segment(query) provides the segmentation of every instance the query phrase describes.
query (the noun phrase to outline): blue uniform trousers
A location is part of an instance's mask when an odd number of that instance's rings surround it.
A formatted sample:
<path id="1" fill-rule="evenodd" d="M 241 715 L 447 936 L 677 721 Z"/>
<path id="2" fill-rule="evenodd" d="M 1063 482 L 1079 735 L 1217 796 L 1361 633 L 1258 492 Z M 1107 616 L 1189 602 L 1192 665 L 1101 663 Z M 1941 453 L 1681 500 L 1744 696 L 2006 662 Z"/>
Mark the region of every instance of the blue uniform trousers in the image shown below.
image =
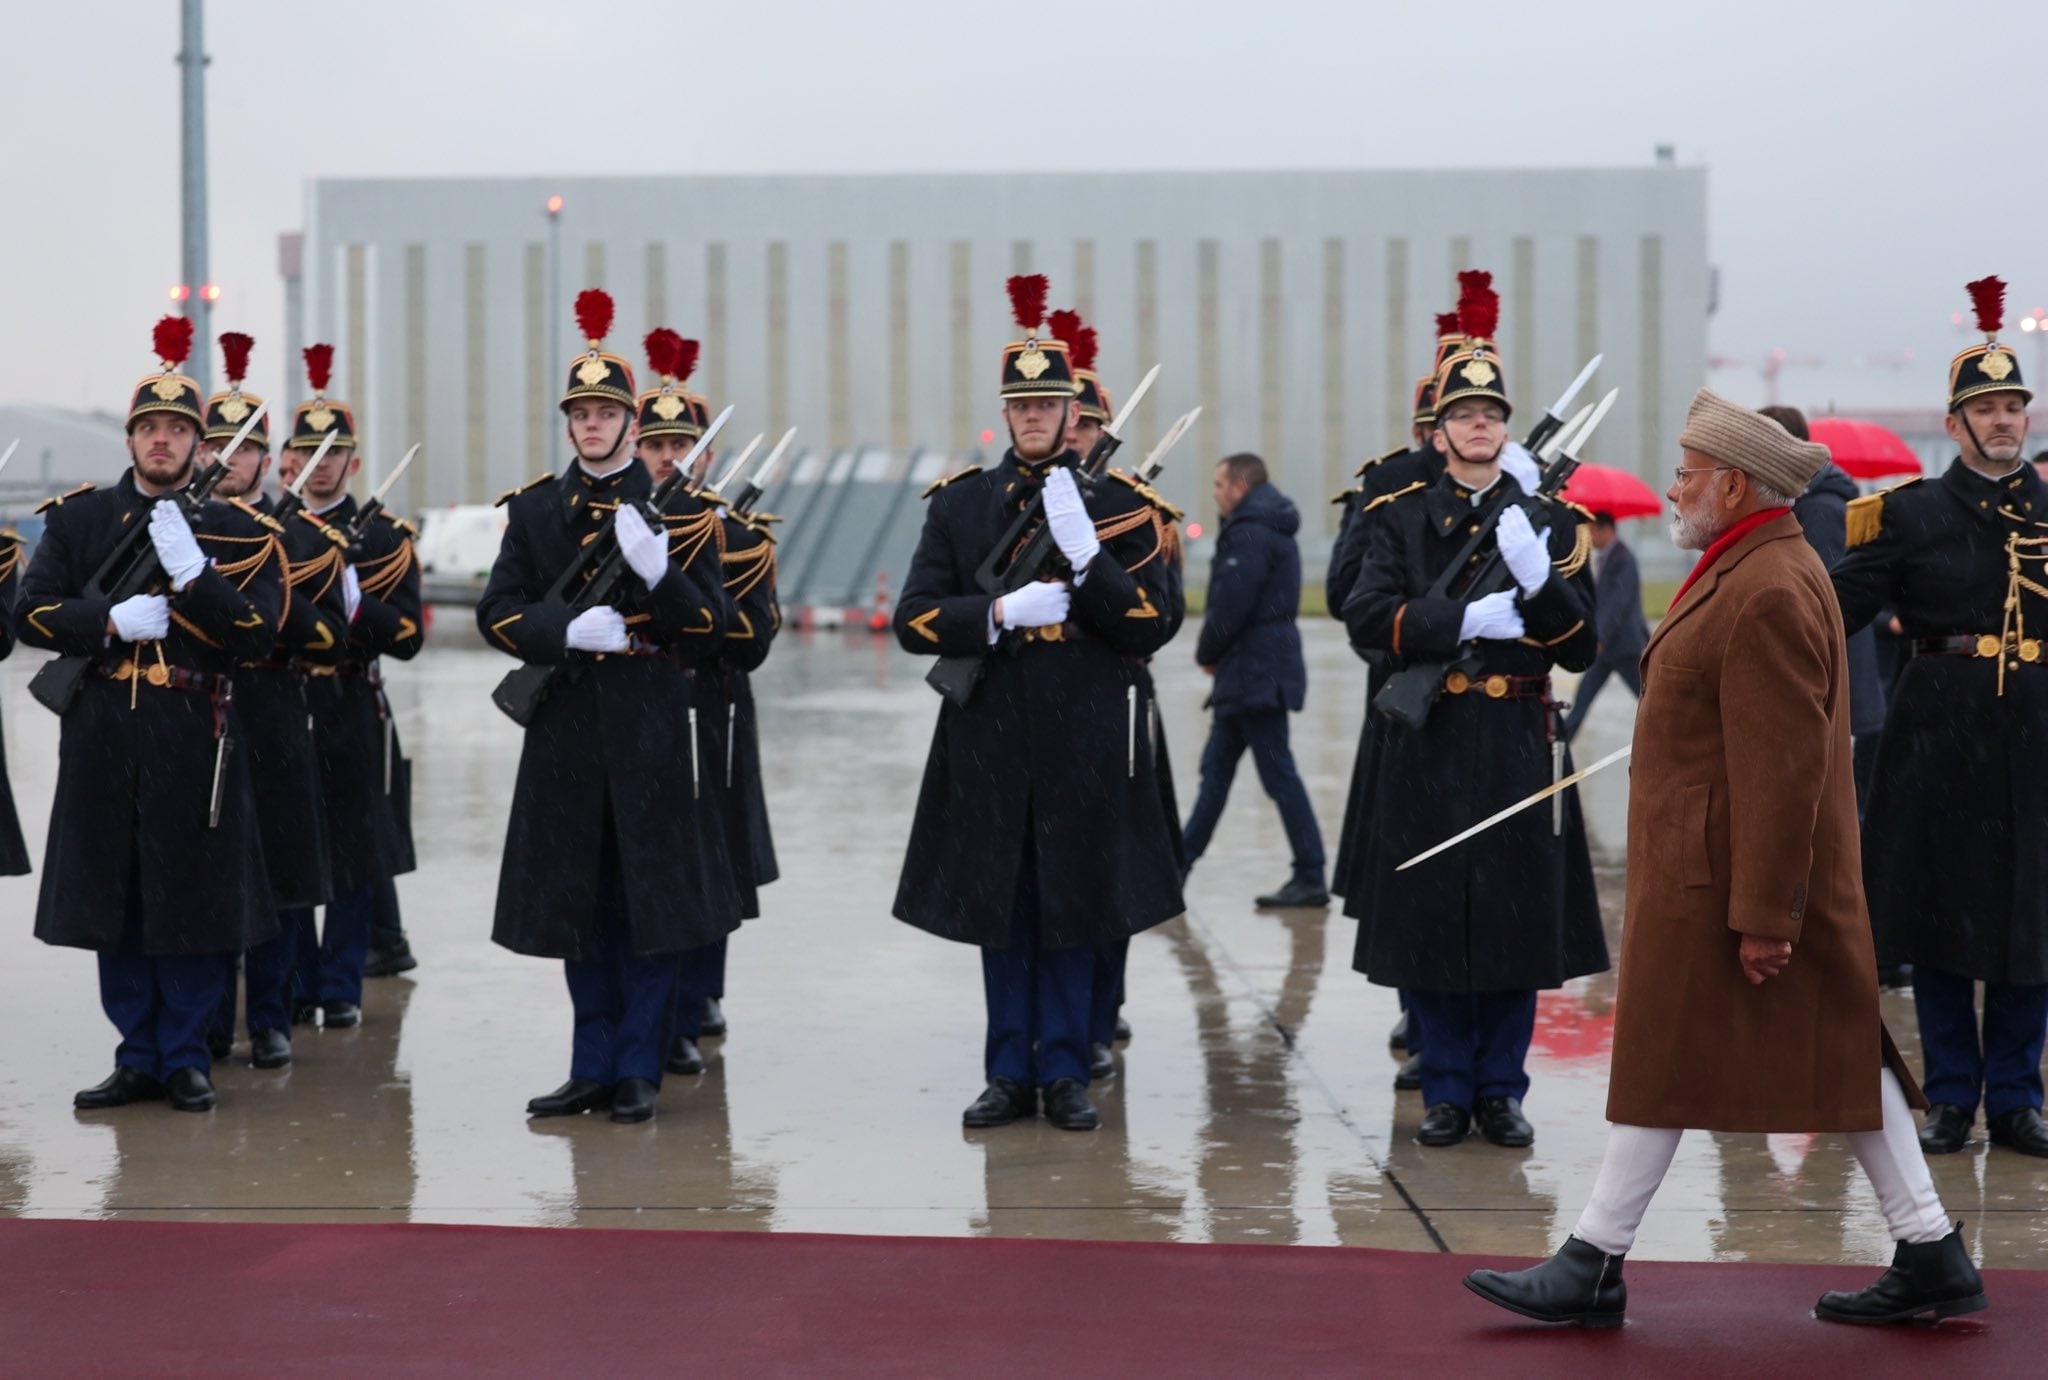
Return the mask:
<path id="1" fill-rule="evenodd" d="M 1109 1044 L 1114 1042 L 1116 1022 L 1125 998 L 1125 979 L 1130 941 L 1126 939 L 1095 946 L 1092 969 L 1089 1038 L 1092 1043 Z"/>
<path id="2" fill-rule="evenodd" d="M 1912 983 L 1925 1064 L 1924 1092 L 1931 1103 L 1952 1103 L 1973 1119 L 1980 1102 L 1988 1119 L 2022 1108 L 2040 1109 L 2044 1100 L 2041 1062 L 2048 1025 L 2048 985 L 2011 985 L 1985 982 L 1981 1039 L 1979 1031 L 1973 979 L 1915 964 Z"/>
<path id="3" fill-rule="evenodd" d="M 324 927 L 316 927 L 313 907 L 290 908 L 280 914 L 296 926 L 294 965 L 297 973 L 297 999 L 323 1005 L 341 1002 L 361 1005 L 363 987 L 363 969 L 368 950 L 378 884 L 373 883 L 331 899 L 325 909 Z"/>
<path id="4" fill-rule="evenodd" d="M 1419 1015 L 1428 1038 L 1421 1052 L 1422 1093 L 1427 1106 L 1447 1102 L 1470 1111 L 1481 1098 L 1502 1096 L 1525 1097 L 1530 1083 L 1524 1065 L 1532 1037 L 1537 997 L 1535 991 L 1450 992 L 1409 990 L 1407 996 L 1411 1025 Z"/>
<path id="5" fill-rule="evenodd" d="M 727 940 L 722 938 L 714 943 L 681 954 L 676 993 L 672 1036 L 686 1037 L 694 1042 L 701 1038 L 706 1000 L 712 997 L 722 998 Z"/>
<path id="6" fill-rule="evenodd" d="M 584 958 L 564 960 L 564 971 L 574 1013 L 571 1076 L 611 1085 L 628 1078 L 643 1078 L 660 1085 L 669 1046 L 677 991 L 684 958 L 683 953 L 641 954 L 633 951 L 623 901 L 611 880 L 598 897 L 590 941 Z M 617 851 L 607 822 L 604 877 L 617 878 Z"/>
<path id="7" fill-rule="evenodd" d="M 289 1033 L 298 931 L 291 911 L 281 911 L 278 935 L 246 951 L 239 976 L 245 989 L 246 1025 L 251 1034 L 268 1028 Z M 224 990 L 211 1025 L 211 1033 L 231 1041 L 235 1027 L 238 967 L 233 957 L 224 958 Z"/>
<path id="8" fill-rule="evenodd" d="M 98 954 L 99 983 L 103 1009 L 120 1034 L 115 1063 L 161 1081 L 179 1068 L 192 1067 L 209 1072 L 211 1060 L 206 1041 L 208 1026 L 220 1004 L 229 969 L 220 954 L 149 957 L 143 953 L 139 935 L 131 930 L 119 948 Z"/>
<path id="9" fill-rule="evenodd" d="M 1096 947 L 1084 944 L 1060 949 L 1041 949 L 1036 861 L 1027 823 L 1027 840 L 1022 854 L 1008 948 L 982 948 L 987 1024 L 984 1071 L 988 1078 L 1006 1077 L 1026 1086 L 1048 1086 L 1065 1077 L 1088 1083 L 1088 1038 Z"/>
<path id="10" fill-rule="evenodd" d="M 395 878 L 386 878 L 372 884 L 373 911 L 371 921 L 370 947 L 385 951 L 395 950 L 407 942 L 400 914 Z"/>
<path id="11" fill-rule="evenodd" d="M 1184 829 L 1185 852 L 1190 865 L 1206 850 L 1226 803 L 1239 758 L 1249 748 L 1262 785 L 1279 810 L 1292 855 L 1292 880 L 1323 885 L 1325 856 L 1313 809 L 1294 763 L 1288 741 L 1288 713 L 1284 708 L 1215 715 L 1201 761 L 1199 793 Z"/>

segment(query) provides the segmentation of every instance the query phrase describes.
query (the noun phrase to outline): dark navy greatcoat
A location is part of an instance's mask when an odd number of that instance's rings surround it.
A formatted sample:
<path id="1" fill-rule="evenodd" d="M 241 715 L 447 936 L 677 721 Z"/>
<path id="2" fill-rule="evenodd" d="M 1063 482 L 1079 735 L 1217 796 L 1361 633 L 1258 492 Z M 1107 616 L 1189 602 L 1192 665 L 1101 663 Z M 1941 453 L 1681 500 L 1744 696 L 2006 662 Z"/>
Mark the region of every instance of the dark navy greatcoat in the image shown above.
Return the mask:
<path id="1" fill-rule="evenodd" d="M 25 558 L 22 540 L 12 529 L 0 530 L 0 661 L 11 654 L 15 643 L 13 616 Z M 29 854 L 18 821 L 5 764 L 4 739 L 0 739 L 0 875 L 23 875 L 31 870 Z"/>
<path id="2" fill-rule="evenodd" d="M 776 548 L 769 521 L 761 516 L 740 517 L 723 512 L 725 586 L 734 606 L 734 619 L 717 664 L 699 676 L 712 711 L 718 755 L 714 773 L 724 793 L 726 838 L 743 918 L 759 917 L 759 889 L 780 877 L 766 805 L 756 706 L 749 676 L 763 665 L 782 623 L 776 585 Z"/>
<path id="3" fill-rule="evenodd" d="M 278 543 L 252 508 L 208 502 L 190 524 L 211 564 L 183 590 L 170 594 L 171 624 L 163 641 L 132 646 L 107 632 L 111 600 L 84 596 L 92 577 L 132 523 L 147 523 L 154 500 L 137 490 L 130 470 L 112 487 L 75 493 L 51 506 L 16 608 L 16 630 L 23 643 L 58 653 L 91 656 L 97 667 L 129 679 L 89 674 L 61 723 L 58 777 L 41 880 L 35 934 L 47 943 L 107 951 L 120 947 L 131 918 L 130 896 L 138 900 L 141 946 L 149 957 L 236 953 L 275 934 L 277 924 L 257 821 L 247 734 L 238 705 L 204 689 L 152 685 L 145 676 L 153 666 L 227 678 L 244 662 L 267 656 L 277 634 L 283 598 Z M 226 754 L 220 822 L 208 827 L 218 745 L 217 722 L 235 744 Z"/>
<path id="4" fill-rule="evenodd" d="M 1118 940 L 1183 913 L 1175 845 L 1180 821 L 1168 817 L 1151 749 L 1146 659 L 1170 641 L 1185 616 L 1176 535 L 1163 504 L 1126 477 L 1111 474 L 1084 496 L 1103 542 L 1055 639 L 1007 630 L 993 647 L 987 639 L 992 600 L 976 583 L 975 574 L 1017 514 L 1029 506 L 1049 467 L 1029 467 L 1008 453 L 998 466 L 965 472 L 931 492 L 926 520 L 893 620 L 899 643 L 912 654 L 977 656 L 984 673 L 968 706 L 942 700 L 894 908 L 896 918 L 942 937 L 988 947 L 1008 946 L 1027 828 L 1034 842 L 1041 946 L 1054 949 Z M 1077 464 L 1070 450 L 1053 463 Z"/>

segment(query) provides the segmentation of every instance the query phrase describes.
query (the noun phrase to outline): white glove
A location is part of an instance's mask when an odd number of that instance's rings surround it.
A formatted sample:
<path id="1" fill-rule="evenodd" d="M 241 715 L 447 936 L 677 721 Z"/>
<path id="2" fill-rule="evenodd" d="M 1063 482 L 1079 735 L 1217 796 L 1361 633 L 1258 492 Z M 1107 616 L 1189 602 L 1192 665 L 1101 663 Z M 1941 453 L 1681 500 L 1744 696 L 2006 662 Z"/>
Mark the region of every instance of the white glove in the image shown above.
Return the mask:
<path id="1" fill-rule="evenodd" d="M 1073 472 L 1064 466 L 1053 468 L 1044 485 L 1045 512 L 1055 541 L 1071 567 L 1077 574 L 1085 571 L 1100 549 L 1093 518 L 1088 514 L 1073 477 Z"/>
<path id="2" fill-rule="evenodd" d="M 207 567 L 208 562 L 191 530 L 182 510 L 175 501 L 161 501 L 154 505 L 150 519 L 150 535 L 159 560 L 174 589 L 181 591 Z"/>
<path id="3" fill-rule="evenodd" d="M 136 643 L 161 639 L 167 635 L 169 624 L 168 600 L 165 596 L 142 594 L 130 597 L 112 606 L 109 613 L 117 635 L 125 642 Z"/>
<path id="4" fill-rule="evenodd" d="M 1017 629 L 1057 625 L 1067 620 L 1072 595 L 1064 583 L 1040 581 L 1029 584 L 1020 589 L 1004 595 L 1000 598 L 1001 622 L 1002 627 Z"/>
<path id="5" fill-rule="evenodd" d="M 1512 506 L 1504 511 L 1496 527 L 1498 549 L 1515 580 L 1525 594 L 1533 597 L 1544 585 L 1552 572 L 1547 540 L 1547 529 L 1541 533 L 1534 531 L 1526 514 L 1519 506 Z"/>
<path id="6" fill-rule="evenodd" d="M 1526 494 L 1533 494 L 1541 481 L 1541 472 L 1534 456 L 1518 442 L 1510 441 L 1503 448 L 1500 457 L 1500 463 L 1504 472 L 1515 479 Z"/>
<path id="7" fill-rule="evenodd" d="M 1461 642 L 1475 639 L 1514 640 L 1524 636 L 1525 627 L 1520 611 L 1516 606 L 1514 591 L 1500 591 L 1482 597 L 1465 607 L 1459 637 Z"/>
<path id="8" fill-rule="evenodd" d="M 623 614 L 611 606 L 599 606 L 587 610 L 573 618 L 566 628 L 566 645 L 568 649 L 596 653 L 618 652 L 627 650 L 628 640 Z"/>
<path id="9" fill-rule="evenodd" d="M 352 623 L 355 619 L 361 603 L 361 592 L 359 578 L 355 567 L 344 564 L 342 580 L 346 620 Z"/>
<path id="10" fill-rule="evenodd" d="M 669 571 L 668 548 L 665 536 L 655 534 L 637 508 L 622 503 L 615 512 L 614 527 L 619 546 L 628 564 L 651 591 Z"/>

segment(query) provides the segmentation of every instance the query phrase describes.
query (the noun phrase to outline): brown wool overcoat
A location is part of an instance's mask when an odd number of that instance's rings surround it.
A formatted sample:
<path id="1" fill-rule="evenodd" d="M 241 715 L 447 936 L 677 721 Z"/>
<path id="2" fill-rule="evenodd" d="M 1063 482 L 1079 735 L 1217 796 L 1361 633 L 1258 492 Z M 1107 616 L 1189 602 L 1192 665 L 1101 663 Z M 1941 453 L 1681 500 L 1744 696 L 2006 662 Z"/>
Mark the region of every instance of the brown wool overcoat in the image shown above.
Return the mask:
<path id="1" fill-rule="evenodd" d="M 1831 583 L 1788 512 L 1751 531 L 1718 557 L 1679 598 L 1647 646 L 1631 767 L 1627 893 L 1608 1114 L 1614 1123 L 1736 1132 L 1850 1132 L 1880 1128 L 1880 1063 L 1891 1065 L 1915 1106 L 1925 1102 L 1880 1020 L 1872 937 L 1862 889 L 1858 822 L 1851 765 L 1845 638 Z M 1737 962 L 1742 933 L 1793 941 L 1792 958 L 1782 975 L 1751 987 Z"/>

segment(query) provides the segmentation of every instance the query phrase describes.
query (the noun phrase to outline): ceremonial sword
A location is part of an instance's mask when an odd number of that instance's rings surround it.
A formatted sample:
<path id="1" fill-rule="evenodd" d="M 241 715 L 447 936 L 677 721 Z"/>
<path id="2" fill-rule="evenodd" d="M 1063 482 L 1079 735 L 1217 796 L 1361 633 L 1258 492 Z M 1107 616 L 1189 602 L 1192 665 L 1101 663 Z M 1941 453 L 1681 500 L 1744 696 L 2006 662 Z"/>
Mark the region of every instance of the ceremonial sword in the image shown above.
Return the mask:
<path id="1" fill-rule="evenodd" d="M 1405 871 L 1479 834 L 1525 809 L 1559 794 L 1566 789 L 1630 755 L 1632 743 L 1613 752 L 1584 768 L 1533 793 L 1446 840 L 1396 866 L 1395 872 Z"/>

